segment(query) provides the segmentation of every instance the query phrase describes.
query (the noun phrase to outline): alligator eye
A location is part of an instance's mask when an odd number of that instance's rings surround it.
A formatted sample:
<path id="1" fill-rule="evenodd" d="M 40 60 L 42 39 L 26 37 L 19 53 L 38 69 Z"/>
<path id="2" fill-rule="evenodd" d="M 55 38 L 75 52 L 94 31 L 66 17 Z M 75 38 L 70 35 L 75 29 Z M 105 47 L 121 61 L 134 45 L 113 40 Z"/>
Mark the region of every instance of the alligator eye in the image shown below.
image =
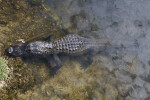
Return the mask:
<path id="1" fill-rule="evenodd" d="M 13 53 L 13 47 L 9 47 L 7 50 L 7 51 L 9 54 Z"/>

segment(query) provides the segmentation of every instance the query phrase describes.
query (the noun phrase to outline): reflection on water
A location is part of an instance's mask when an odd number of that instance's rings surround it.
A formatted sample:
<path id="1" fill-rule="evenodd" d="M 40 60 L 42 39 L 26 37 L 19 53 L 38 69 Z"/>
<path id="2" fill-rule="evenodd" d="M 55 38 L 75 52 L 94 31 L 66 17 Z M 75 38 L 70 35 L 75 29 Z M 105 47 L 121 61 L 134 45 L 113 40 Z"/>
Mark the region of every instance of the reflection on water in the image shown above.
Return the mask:
<path id="1" fill-rule="evenodd" d="M 18 3 L 18 8 L 20 4 L 23 10 L 18 10 L 18 14 L 14 15 L 11 20 L 7 21 L 4 17 L 0 23 L 0 27 L 2 27 L 0 33 L 5 40 L 1 39 L 0 43 L 10 45 L 9 43 L 16 43 L 14 39 L 22 39 L 20 38 L 28 39 L 33 36 L 38 35 L 42 33 L 47 36 L 51 33 L 52 34 L 59 38 L 59 37 L 69 33 L 79 34 L 80 35 L 96 39 L 99 39 L 99 41 L 108 40 L 112 46 L 107 45 L 106 47 L 102 47 L 99 52 L 95 53 L 92 64 L 84 70 L 81 63 L 72 57 L 66 57 L 61 58 L 64 63 L 61 69 L 57 71 L 56 75 L 51 77 L 49 69 L 51 68 L 41 61 L 42 62 L 33 61 L 37 59 L 33 59 L 32 63 L 23 62 L 18 59 L 19 63 L 9 58 L 10 63 L 12 63 L 11 67 L 13 68 L 17 67 L 16 71 L 22 76 L 13 75 L 16 81 L 22 80 L 17 88 L 16 97 L 11 97 L 20 100 L 29 100 L 27 99 L 35 100 L 39 99 L 48 100 L 46 99 L 55 100 L 59 99 L 74 100 L 134 100 L 149 100 L 150 86 L 149 80 L 150 62 L 149 52 L 150 47 L 149 42 L 150 37 L 149 30 L 149 21 L 150 13 L 149 15 L 150 1 L 148 0 L 143 1 L 139 0 L 71 0 L 47 0 L 43 1 L 37 0 L 37 6 L 36 4 L 36 0 L 31 0 L 35 2 L 24 3 L 22 0 L 22 4 Z M 6 10 L 8 14 L 13 15 L 4 7 L 3 14 Z M 9 34 L 10 34 L 9 38 L 5 37 Z M 20 19 L 14 21 L 15 18 Z M 136 46 L 132 43 L 136 42 Z M 26 75 L 29 71 L 30 75 Z M 21 18 L 16 16 L 23 16 Z M 3 32 L 7 29 L 6 33 Z M 40 6 L 39 3 L 43 3 Z M 20 93 L 21 88 L 23 90 Z M 114 44 L 118 46 L 113 46 Z M 13 11 L 13 7 L 11 10 Z M 25 9 L 29 9 L 28 11 Z"/>

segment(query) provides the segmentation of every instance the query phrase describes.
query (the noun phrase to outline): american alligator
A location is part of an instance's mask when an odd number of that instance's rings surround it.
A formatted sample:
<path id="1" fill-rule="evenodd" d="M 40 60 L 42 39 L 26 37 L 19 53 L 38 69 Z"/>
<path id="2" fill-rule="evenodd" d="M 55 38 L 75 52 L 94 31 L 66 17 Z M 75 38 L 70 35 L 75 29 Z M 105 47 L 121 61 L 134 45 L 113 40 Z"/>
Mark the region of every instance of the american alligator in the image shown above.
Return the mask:
<path id="1" fill-rule="evenodd" d="M 7 52 L 11 55 L 16 57 L 20 56 L 37 55 L 43 55 L 54 54 L 63 53 L 73 55 L 78 55 L 83 53 L 90 48 L 99 46 L 104 45 L 104 43 L 97 41 L 92 40 L 88 38 L 85 38 L 75 34 L 71 34 L 69 35 L 68 35 L 59 39 L 60 40 L 56 40 L 48 42 L 42 41 L 38 41 L 32 42 L 27 44 L 25 43 L 20 46 L 17 45 L 9 47 L 7 50 Z"/>
<path id="2" fill-rule="evenodd" d="M 101 42 L 87 38 L 85 38 L 75 34 L 72 34 L 65 36 L 59 39 L 60 40 L 49 41 L 51 42 L 41 41 L 36 41 L 28 43 L 25 43 L 21 45 L 18 45 L 12 46 L 7 49 L 7 53 L 12 56 L 15 57 L 29 57 L 29 58 L 33 56 L 37 56 L 44 57 L 46 56 L 48 62 L 51 67 L 51 73 L 52 75 L 55 74 L 58 69 L 62 66 L 62 62 L 61 61 L 57 55 L 62 53 L 70 55 L 78 56 L 85 53 L 87 51 L 91 48 L 94 47 L 98 47 L 105 44 L 106 43 L 101 41 Z M 82 64 L 83 68 L 85 68 L 90 64 L 91 64 L 92 61 L 90 53 L 88 53 L 88 57 L 86 59 L 88 58 L 88 61 L 86 61 L 88 64 L 88 65 L 84 63 L 83 66 Z M 80 60 L 81 64 L 85 61 L 81 61 L 85 59 L 82 59 Z M 54 57 L 49 57 L 49 55 L 52 56 Z M 55 65 L 56 64 L 56 66 L 52 66 Z M 55 64 L 53 64 L 54 62 Z M 52 58 L 54 59 L 51 59 Z"/>
<path id="3" fill-rule="evenodd" d="M 99 41 L 90 39 L 88 38 L 82 37 L 78 35 L 74 34 L 70 34 L 70 35 L 65 36 L 59 39 L 60 40 L 49 41 L 51 42 L 41 41 L 36 41 L 28 43 L 25 43 L 21 45 L 18 45 L 12 46 L 7 49 L 7 53 L 12 56 L 17 57 L 28 57 L 28 56 L 32 57 L 33 55 L 36 56 L 41 56 L 39 57 L 45 56 L 43 57 L 47 56 L 47 58 L 55 58 L 53 59 L 48 59 L 48 63 L 51 63 L 48 65 L 51 65 L 51 70 L 52 74 L 55 74 L 57 70 L 61 67 L 62 64 L 57 55 L 62 53 L 70 55 L 77 55 L 77 57 L 82 54 L 89 50 L 92 48 L 98 47 L 105 46 L 108 44 L 108 41 L 102 41 L 104 40 Z M 86 62 L 90 63 L 87 65 L 86 66 L 85 61 L 79 60 L 81 63 L 85 63 L 82 66 L 85 68 L 92 63 L 92 61 L 90 53 L 87 54 L 89 55 L 85 58 L 89 60 Z M 53 64 L 55 61 L 56 65 L 57 66 L 52 66 Z M 54 57 L 49 57 L 49 56 L 53 56 Z M 81 59 L 81 56 L 80 57 Z"/>

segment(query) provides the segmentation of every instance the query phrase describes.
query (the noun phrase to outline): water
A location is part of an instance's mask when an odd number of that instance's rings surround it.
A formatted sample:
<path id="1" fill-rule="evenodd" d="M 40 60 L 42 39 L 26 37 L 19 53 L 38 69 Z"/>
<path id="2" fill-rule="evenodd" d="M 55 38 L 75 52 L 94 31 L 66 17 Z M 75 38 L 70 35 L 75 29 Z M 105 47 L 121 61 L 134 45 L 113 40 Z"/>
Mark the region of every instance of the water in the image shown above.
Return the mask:
<path id="1" fill-rule="evenodd" d="M 1 55 L 9 60 L 9 67 L 14 69 L 13 81 L 9 82 L 10 87 L 5 90 L 10 90 L 10 92 L 3 92 L 5 98 L 13 98 L 19 100 L 29 100 L 27 99 L 35 100 L 39 99 L 50 100 L 64 99 L 69 100 L 144 100 L 149 100 L 150 96 L 150 78 L 149 80 L 150 62 L 149 51 L 150 47 L 149 42 L 150 38 L 149 29 L 150 24 L 149 22 L 150 14 L 148 13 L 150 8 L 150 0 L 60 0 L 49 0 L 34 2 L 31 1 L 27 3 L 23 0 L 19 2 L 14 2 L 13 7 L 9 1 L 2 1 L 1 6 L 4 10 L 0 10 L 1 14 L 0 27 L 0 37 L 1 35 L 0 43 Z M 62 69 L 61 67 L 53 77 L 50 74 L 50 65 L 47 64 L 47 60 L 43 60 L 43 58 L 37 59 L 27 59 L 23 60 L 20 58 L 15 59 L 7 57 L 5 53 L 3 53 L 5 49 L 11 45 L 20 44 L 17 40 L 24 39 L 28 42 L 35 40 L 40 40 L 52 34 L 56 36 L 57 39 L 69 33 L 73 33 L 101 41 L 106 40 L 111 44 L 104 47 L 102 47 L 98 50 L 94 51 L 94 56 L 92 56 L 93 61 L 92 64 L 88 64 L 87 55 L 75 57 L 64 56 L 60 58 L 63 63 Z M 83 67 L 84 65 L 89 65 L 85 70 Z"/>

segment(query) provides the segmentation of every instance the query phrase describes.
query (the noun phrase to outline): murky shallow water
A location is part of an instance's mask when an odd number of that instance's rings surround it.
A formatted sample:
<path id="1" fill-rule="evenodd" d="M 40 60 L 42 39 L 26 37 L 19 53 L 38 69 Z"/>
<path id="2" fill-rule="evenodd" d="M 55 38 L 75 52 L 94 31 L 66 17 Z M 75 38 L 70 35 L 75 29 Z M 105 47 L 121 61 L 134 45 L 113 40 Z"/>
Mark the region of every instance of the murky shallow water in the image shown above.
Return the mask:
<path id="1" fill-rule="evenodd" d="M 31 60 L 23 61 L 18 57 L 16 62 L 16 60 L 12 58 L 8 58 L 11 67 L 16 69 L 17 72 L 14 71 L 14 80 L 21 82 L 14 88 L 16 94 L 15 98 L 19 100 L 35 100 L 39 99 L 50 100 L 64 99 L 69 100 L 114 100 L 149 100 L 150 86 L 149 80 L 150 62 L 149 51 L 150 47 L 149 42 L 150 37 L 149 32 L 149 27 L 150 25 L 149 20 L 150 16 L 149 11 L 150 6 L 150 1 L 148 0 L 143 1 L 139 0 L 75 0 L 48 0 L 44 2 L 44 7 L 48 7 L 43 11 L 42 7 L 38 12 L 37 6 L 33 6 L 26 7 L 25 3 L 23 9 L 18 11 L 18 16 L 22 15 L 22 19 L 14 21 L 14 17 L 7 25 L 1 24 L 1 36 L 5 39 L 1 39 L 1 44 L 6 45 L 15 44 L 17 39 L 23 38 L 24 39 L 28 39 L 32 36 L 43 33 L 47 34 L 51 33 L 59 37 L 63 34 L 72 33 L 78 34 L 92 38 L 98 39 L 99 41 L 104 40 L 108 40 L 112 46 L 108 46 L 100 48 L 100 52 L 96 53 L 93 58 L 93 63 L 87 68 L 83 70 L 82 65 L 78 60 L 68 57 L 61 58 L 64 62 L 62 68 L 58 71 L 54 77 L 51 77 L 48 65 L 43 61 L 39 62 L 35 59 Z M 29 13 L 25 10 L 30 8 Z M 11 36 L 7 37 L 4 36 L 9 34 Z M 8 22 L 3 19 L 2 21 L 7 23 Z M 22 36 L 20 37 L 15 37 L 13 33 L 17 36 Z M 5 34 L 5 28 L 8 28 Z M 136 42 L 136 46 L 132 44 Z M 118 45 L 113 47 L 113 44 Z M 0 55 L 5 56 L 3 53 Z M 27 13 L 22 13 L 24 11 Z"/>

